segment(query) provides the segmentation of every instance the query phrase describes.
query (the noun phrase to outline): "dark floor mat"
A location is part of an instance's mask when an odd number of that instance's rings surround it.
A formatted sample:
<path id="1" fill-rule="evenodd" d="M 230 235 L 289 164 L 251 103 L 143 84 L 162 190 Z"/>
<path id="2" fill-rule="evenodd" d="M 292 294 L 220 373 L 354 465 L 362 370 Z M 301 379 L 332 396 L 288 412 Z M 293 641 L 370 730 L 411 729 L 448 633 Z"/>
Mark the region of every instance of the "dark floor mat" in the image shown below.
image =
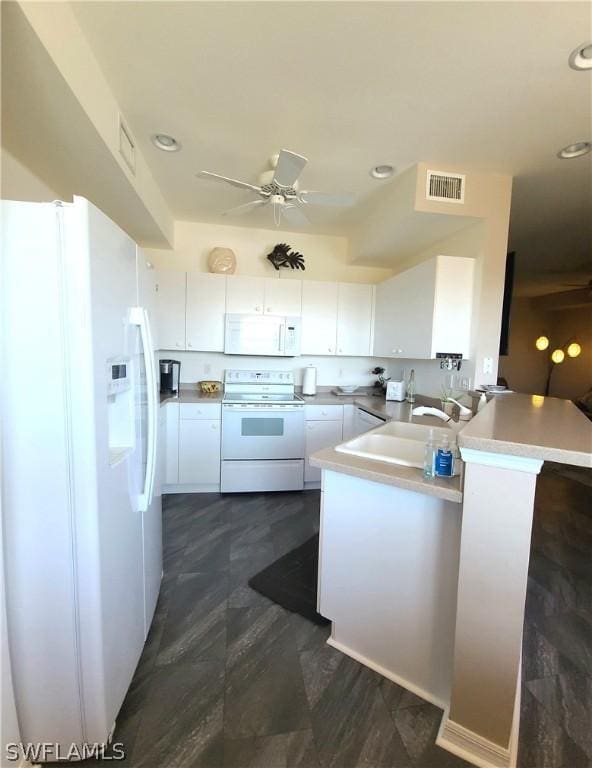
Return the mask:
<path id="1" fill-rule="evenodd" d="M 309 539 L 302 545 L 283 556 L 250 579 L 248 583 L 251 588 L 288 610 L 299 614 L 316 624 L 323 625 L 331 623 L 316 611 L 317 591 L 319 537 L 315 535 Z"/>

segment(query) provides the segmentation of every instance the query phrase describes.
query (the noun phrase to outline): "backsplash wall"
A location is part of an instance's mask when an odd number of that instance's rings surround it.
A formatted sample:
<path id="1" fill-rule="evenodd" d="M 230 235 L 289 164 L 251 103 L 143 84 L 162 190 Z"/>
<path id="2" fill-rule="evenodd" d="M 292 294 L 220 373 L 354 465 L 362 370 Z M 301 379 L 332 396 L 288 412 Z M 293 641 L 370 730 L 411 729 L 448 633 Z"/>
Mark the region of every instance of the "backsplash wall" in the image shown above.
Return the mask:
<path id="1" fill-rule="evenodd" d="M 204 379 L 223 380 L 224 372 L 227 368 L 251 370 L 294 370 L 296 386 L 301 386 L 304 368 L 311 364 L 317 368 L 317 385 L 322 386 L 334 386 L 340 384 L 356 384 L 360 386 L 370 386 L 377 378 L 369 372 L 376 366 L 385 367 L 388 376 L 396 379 L 407 376 L 410 369 L 414 367 L 418 393 L 437 398 L 445 379 L 445 372 L 441 371 L 437 361 L 427 360 L 399 360 L 365 357 L 305 356 L 292 358 L 240 356 L 211 352 L 170 352 L 162 351 L 158 353 L 160 359 L 172 358 L 181 361 L 181 383 L 192 384 Z M 472 377 L 472 371 L 466 362 L 460 374 Z"/>

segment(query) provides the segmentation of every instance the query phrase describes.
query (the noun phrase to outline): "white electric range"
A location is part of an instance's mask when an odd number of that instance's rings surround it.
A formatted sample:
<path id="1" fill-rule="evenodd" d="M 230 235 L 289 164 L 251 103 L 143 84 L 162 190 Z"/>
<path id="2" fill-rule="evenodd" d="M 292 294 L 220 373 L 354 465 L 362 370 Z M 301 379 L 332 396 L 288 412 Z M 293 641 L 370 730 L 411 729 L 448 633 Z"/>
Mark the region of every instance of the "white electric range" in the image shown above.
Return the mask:
<path id="1" fill-rule="evenodd" d="M 259 371 L 227 370 L 225 374 L 222 407 L 221 492 L 278 491 L 302 490 L 304 486 L 304 446 L 305 442 L 304 419 L 304 400 L 294 393 L 294 377 L 291 371 Z"/>

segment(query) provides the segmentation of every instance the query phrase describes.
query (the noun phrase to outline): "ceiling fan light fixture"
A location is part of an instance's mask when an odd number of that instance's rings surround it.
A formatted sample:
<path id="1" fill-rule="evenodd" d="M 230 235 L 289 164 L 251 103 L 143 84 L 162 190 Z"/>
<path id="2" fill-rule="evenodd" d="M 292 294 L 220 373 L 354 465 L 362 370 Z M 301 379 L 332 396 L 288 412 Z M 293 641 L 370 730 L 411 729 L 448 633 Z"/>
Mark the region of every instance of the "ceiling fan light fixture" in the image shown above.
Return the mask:
<path id="1" fill-rule="evenodd" d="M 159 133 L 152 135 L 151 140 L 155 147 L 163 151 L 174 152 L 181 150 L 181 144 L 173 137 L 166 134 Z"/>
<path id="2" fill-rule="evenodd" d="M 563 148 L 559 151 L 557 156 L 561 159 L 571 159 L 585 155 L 592 150 L 592 142 L 588 141 L 583 141 L 581 142 L 576 142 Z"/>
<path id="3" fill-rule="evenodd" d="M 575 70 L 581 70 L 592 69 L 592 41 L 589 41 L 577 46 L 571 53 L 568 60 L 570 67 Z"/>
<path id="4" fill-rule="evenodd" d="M 371 177 L 378 179 L 386 179 L 391 177 L 394 175 L 395 169 L 393 165 L 387 164 L 379 164 L 371 168 L 370 173 Z"/>

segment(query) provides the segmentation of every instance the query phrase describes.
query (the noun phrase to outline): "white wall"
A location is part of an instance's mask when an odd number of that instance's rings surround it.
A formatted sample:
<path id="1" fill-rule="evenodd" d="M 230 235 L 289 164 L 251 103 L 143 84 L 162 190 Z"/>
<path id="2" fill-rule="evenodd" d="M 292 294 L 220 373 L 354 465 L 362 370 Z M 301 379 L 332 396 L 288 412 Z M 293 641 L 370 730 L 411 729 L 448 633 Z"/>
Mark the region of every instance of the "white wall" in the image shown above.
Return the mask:
<path id="1" fill-rule="evenodd" d="M 301 384 L 303 369 L 309 365 L 317 366 L 317 384 L 323 386 L 342 384 L 357 384 L 361 386 L 371 385 L 377 378 L 369 373 L 377 365 L 387 368 L 392 361 L 373 358 L 304 356 L 295 358 L 241 356 L 207 352 L 172 352 L 159 352 L 160 359 L 175 359 L 181 361 L 181 383 L 192 384 L 204 379 L 223 380 L 225 369 L 261 370 L 289 370 L 294 372 L 297 386 Z"/>
<path id="2" fill-rule="evenodd" d="M 305 279 L 369 283 L 381 282 L 392 274 L 392 270 L 388 269 L 353 265 L 349 263 L 348 244 L 346 237 L 288 232 L 277 229 L 261 229 L 242 226 L 209 224 L 196 222 L 175 221 L 175 246 L 173 250 L 146 249 L 147 256 L 158 269 L 208 272 L 207 256 L 214 247 L 227 247 L 233 250 L 237 258 L 237 274 L 277 276 L 277 272 L 265 257 L 277 243 L 286 242 L 305 256 L 306 271 L 281 269 L 280 274 L 282 279 Z"/>
<path id="3" fill-rule="evenodd" d="M 6 200 L 12 200 L 32 202 L 46 202 L 58 199 L 70 199 L 61 192 L 47 184 L 3 147 L 0 154 L 0 198 Z"/>

